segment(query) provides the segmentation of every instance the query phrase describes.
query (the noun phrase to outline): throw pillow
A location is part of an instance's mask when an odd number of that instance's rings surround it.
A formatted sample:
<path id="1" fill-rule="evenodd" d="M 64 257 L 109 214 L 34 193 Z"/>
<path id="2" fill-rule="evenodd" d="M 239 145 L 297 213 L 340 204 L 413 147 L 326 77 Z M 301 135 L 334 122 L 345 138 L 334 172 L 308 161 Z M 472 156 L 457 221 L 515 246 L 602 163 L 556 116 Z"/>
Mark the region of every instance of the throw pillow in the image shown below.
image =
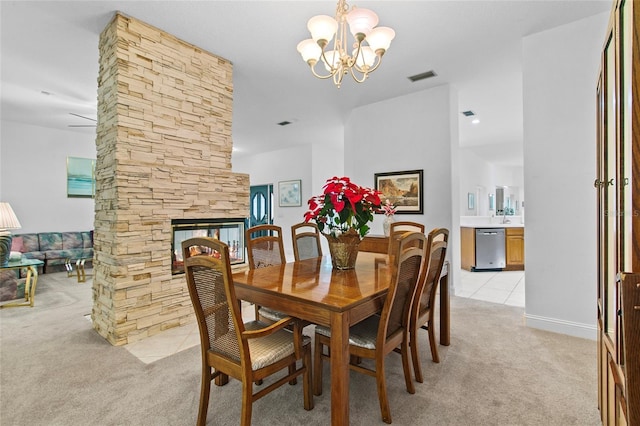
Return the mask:
<path id="1" fill-rule="evenodd" d="M 12 261 L 20 261 L 22 258 L 22 252 L 16 251 L 11 251 L 9 260 Z"/>
<path id="2" fill-rule="evenodd" d="M 24 252 L 24 248 L 23 239 L 21 236 L 17 236 L 12 238 L 12 242 L 11 249 L 12 252 L 18 252 L 22 253 Z"/>

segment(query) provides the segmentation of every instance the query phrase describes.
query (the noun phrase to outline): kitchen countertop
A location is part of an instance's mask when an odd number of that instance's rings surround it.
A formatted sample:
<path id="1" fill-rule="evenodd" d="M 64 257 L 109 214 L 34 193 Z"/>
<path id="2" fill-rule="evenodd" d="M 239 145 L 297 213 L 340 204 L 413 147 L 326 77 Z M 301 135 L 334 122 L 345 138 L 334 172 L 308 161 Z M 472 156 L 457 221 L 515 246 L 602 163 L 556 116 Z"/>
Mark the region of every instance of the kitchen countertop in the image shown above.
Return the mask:
<path id="1" fill-rule="evenodd" d="M 493 224 L 465 224 L 461 223 L 459 227 L 472 228 L 477 228 L 475 229 L 484 228 L 524 228 L 525 226 L 524 224 L 520 223 L 509 223 L 501 224 L 503 223 Z"/>

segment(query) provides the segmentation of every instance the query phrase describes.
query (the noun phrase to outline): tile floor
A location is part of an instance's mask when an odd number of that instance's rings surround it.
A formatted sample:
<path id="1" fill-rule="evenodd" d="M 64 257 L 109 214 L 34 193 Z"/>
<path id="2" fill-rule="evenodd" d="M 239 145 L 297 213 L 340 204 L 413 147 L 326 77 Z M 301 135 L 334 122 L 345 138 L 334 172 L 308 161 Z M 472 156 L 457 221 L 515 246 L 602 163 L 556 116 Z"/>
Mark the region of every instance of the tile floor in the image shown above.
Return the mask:
<path id="1" fill-rule="evenodd" d="M 505 271 L 501 272 L 487 271 L 470 272 L 465 270 L 459 269 L 460 279 L 459 287 L 455 289 L 455 295 L 459 297 L 464 297 L 512 306 L 525 307 L 525 280 L 524 271 Z"/>
<path id="2" fill-rule="evenodd" d="M 523 271 L 489 272 L 470 272 L 462 269 L 458 271 L 460 278 L 460 287 L 455 289 L 456 296 L 521 307 L 525 307 L 525 295 L 524 290 L 525 280 Z M 199 344 L 199 334 L 196 322 L 185 326 L 173 328 L 148 338 L 124 346 L 129 352 L 143 362 L 148 364 Z M 245 320 L 254 319 L 254 310 L 253 305 L 245 304 L 243 310 Z"/>

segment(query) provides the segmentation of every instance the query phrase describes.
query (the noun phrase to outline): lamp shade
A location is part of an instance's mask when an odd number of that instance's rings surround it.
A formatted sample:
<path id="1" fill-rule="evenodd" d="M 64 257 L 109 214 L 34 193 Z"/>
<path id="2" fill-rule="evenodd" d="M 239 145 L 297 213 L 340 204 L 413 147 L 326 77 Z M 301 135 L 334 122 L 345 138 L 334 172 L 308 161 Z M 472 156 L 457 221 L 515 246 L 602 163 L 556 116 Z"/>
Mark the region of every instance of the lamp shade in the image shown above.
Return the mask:
<path id="1" fill-rule="evenodd" d="M 322 50 L 318 44 L 312 39 L 307 39 L 302 41 L 297 45 L 297 49 L 300 54 L 305 62 L 313 61 L 313 63 L 317 62 L 322 54 Z"/>
<path id="2" fill-rule="evenodd" d="M 322 58 L 327 71 L 331 71 L 338 68 L 340 64 L 340 52 L 336 50 L 331 50 L 326 52 Z"/>
<path id="3" fill-rule="evenodd" d="M 363 68 L 365 65 L 370 68 L 374 64 L 376 56 L 374 52 L 370 47 L 366 46 L 362 46 L 359 54 L 356 58 L 356 63 L 359 67 Z M 352 53 L 355 56 L 357 52 L 357 49 L 354 49 Z"/>
<path id="4" fill-rule="evenodd" d="M 353 8 L 346 16 L 350 31 L 355 38 L 360 33 L 367 36 L 378 23 L 378 17 L 376 13 L 367 9 Z"/>
<path id="5" fill-rule="evenodd" d="M 307 26 L 308 30 L 309 30 L 314 41 L 318 42 L 318 40 L 324 40 L 328 43 L 332 40 L 338 28 L 338 24 L 336 20 L 330 16 L 324 15 L 318 15 L 309 19 Z"/>
<path id="6" fill-rule="evenodd" d="M 0 230 L 17 229 L 21 228 L 21 225 L 11 207 L 9 203 L 5 202 L 0 202 Z"/>
<path id="7" fill-rule="evenodd" d="M 389 48 L 391 42 L 395 36 L 395 31 L 388 27 L 377 27 L 372 30 L 366 38 L 367 42 L 373 51 L 376 52 L 381 49 L 385 51 Z"/>
<path id="8" fill-rule="evenodd" d="M 0 202 L 0 266 L 5 267 L 8 265 L 12 240 L 12 236 L 8 230 L 21 228 L 21 226 L 9 203 L 4 202 Z"/>

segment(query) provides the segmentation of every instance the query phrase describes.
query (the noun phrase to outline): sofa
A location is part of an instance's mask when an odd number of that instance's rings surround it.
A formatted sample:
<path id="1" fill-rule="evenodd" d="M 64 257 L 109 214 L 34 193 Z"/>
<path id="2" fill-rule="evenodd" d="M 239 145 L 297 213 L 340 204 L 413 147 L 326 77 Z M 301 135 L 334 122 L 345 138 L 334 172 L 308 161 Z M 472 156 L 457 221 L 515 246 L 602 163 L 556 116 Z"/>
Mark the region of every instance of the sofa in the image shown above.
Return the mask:
<path id="1" fill-rule="evenodd" d="M 26 258 L 42 260 L 45 264 L 37 270 L 39 274 L 66 270 L 65 262 L 68 258 L 73 261 L 82 258 L 87 259 L 87 263 L 92 262 L 93 254 L 93 231 L 83 231 L 81 232 L 50 232 L 13 235 L 11 250 L 12 256 L 20 254 Z M 0 302 L 5 301 L 19 299 L 24 297 L 24 280 L 19 278 L 26 278 L 26 267 L 19 270 L 0 270 Z"/>
<path id="2" fill-rule="evenodd" d="M 93 231 L 80 231 L 76 232 L 50 232 L 23 234 L 13 234 L 11 252 L 20 252 L 26 258 L 42 260 L 44 264 L 41 273 L 65 271 L 65 262 L 68 258 L 74 261 L 81 258 L 86 258 L 89 262 L 93 257 Z"/>
<path id="3" fill-rule="evenodd" d="M 14 270 L 0 270 L 0 302 L 11 300 L 13 300 L 24 297 L 24 287 L 25 285 L 24 280 L 19 280 L 17 275 Z"/>

